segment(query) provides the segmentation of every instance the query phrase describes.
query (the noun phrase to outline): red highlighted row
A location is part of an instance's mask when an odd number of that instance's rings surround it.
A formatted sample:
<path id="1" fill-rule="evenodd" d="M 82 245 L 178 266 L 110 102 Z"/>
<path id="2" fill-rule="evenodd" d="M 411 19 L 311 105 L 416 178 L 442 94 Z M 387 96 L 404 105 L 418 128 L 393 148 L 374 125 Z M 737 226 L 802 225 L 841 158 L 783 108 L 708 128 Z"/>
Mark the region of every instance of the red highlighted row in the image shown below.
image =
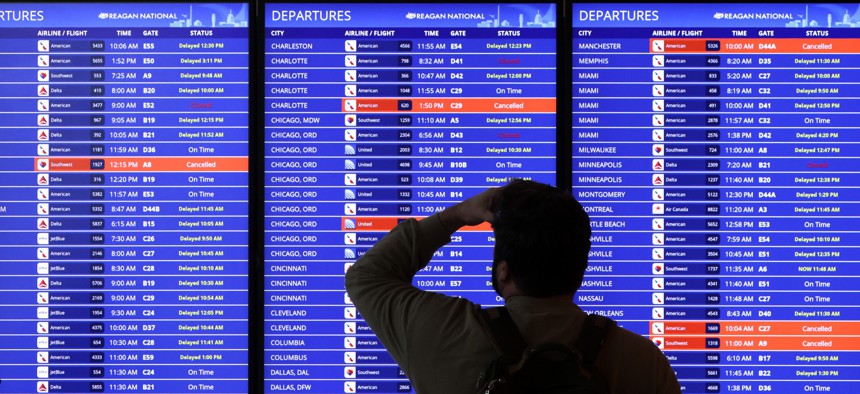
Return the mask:
<path id="1" fill-rule="evenodd" d="M 531 98 L 515 99 L 493 98 L 435 98 L 407 99 L 365 98 L 363 99 L 342 99 L 342 111 L 347 112 L 442 112 L 447 113 L 451 112 L 516 113 L 556 113 L 556 98 Z"/>
<path id="2" fill-rule="evenodd" d="M 154 172 L 223 172 L 248 171 L 248 157 L 226 157 L 186 158 L 164 157 L 142 158 L 114 158 L 106 157 L 97 159 L 89 158 L 40 158 L 34 159 L 34 170 L 42 172 L 72 171 L 81 172 L 89 171 Z"/>
<path id="3" fill-rule="evenodd" d="M 342 217 L 342 231 L 364 231 L 387 232 L 394 228 L 399 222 L 411 218 L 409 217 Z M 476 226 L 469 226 L 461 228 L 460 231 L 492 231 L 491 225 L 486 222 Z M 424 217 L 413 217 L 420 220 Z"/>
<path id="4" fill-rule="evenodd" d="M 722 336 L 716 335 L 704 337 L 686 337 L 658 336 L 652 335 L 651 340 L 660 348 L 664 350 L 769 350 L 808 351 L 813 352 L 818 351 L 827 352 L 836 350 L 847 351 L 860 351 L 860 340 L 856 337 L 814 337 L 798 336 L 786 337 L 764 336 Z"/>
<path id="5" fill-rule="evenodd" d="M 664 53 L 787 53 L 793 54 L 804 53 L 860 53 L 860 39 L 821 39 L 817 38 L 753 39 L 675 39 L 650 39 L 650 52 L 655 54 Z"/>
<path id="6" fill-rule="evenodd" d="M 860 336 L 860 322 L 824 321 L 801 322 L 785 321 L 730 321 L 708 322 L 660 321 L 650 321 L 650 335 L 709 335 L 706 331 L 706 324 L 719 324 L 720 330 L 716 335 L 797 335 L 812 336 L 855 335 Z"/>

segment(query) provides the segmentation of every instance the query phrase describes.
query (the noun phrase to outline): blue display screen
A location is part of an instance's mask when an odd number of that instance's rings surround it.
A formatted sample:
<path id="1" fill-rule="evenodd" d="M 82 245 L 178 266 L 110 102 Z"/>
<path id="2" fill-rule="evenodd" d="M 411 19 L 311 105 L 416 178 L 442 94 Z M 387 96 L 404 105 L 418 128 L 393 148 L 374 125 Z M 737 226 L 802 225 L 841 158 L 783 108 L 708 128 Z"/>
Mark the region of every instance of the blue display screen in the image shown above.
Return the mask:
<path id="1" fill-rule="evenodd" d="M 233 393 L 248 392 L 248 73 L 249 49 L 247 3 L 216 4 L 6 3 L 0 6 L 0 248 L 0 393 L 28 393 L 149 392 L 153 393 L 208 392 Z"/>
<path id="2" fill-rule="evenodd" d="M 590 213 L 594 235 L 588 275 L 575 300 L 587 311 L 614 317 L 625 327 L 647 336 L 668 355 L 685 392 L 811 392 L 856 393 L 858 385 L 858 283 L 857 168 L 857 66 L 860 56 L 860 16 L 857 4 L 574 4 L 572 10 L 572 191 Z"/>
<path id="3" fill-rule="evenodd" d="M 262 387 L 264 392 L 353 393 L 412 393 L 412 386 L 356 310 L 344 288 L 344 273 L 394 226 L 408 218 L 423 218 L 515 177 L 568 186 L 591 216 L 593 246 L 585 281 L 573 300 L 587 312 L 613 317 L 622 326 L 651 339 L 668 356 L 685 393 L 766 392 L 856 393 L 860 375 L 860 266 L 858 208 L 860 9 L 857 4 L 600 4 L 510 3 L 266 3 L 67 3 L 0 4 L 0 336 L 0 393 L 183 392 L 246 393 Z M 415 278 L 415 286 L 491 306 L 503 304 L 489 283 L 494 235 L 486 223 L 458 231 Z M 560 33 L 572 44 L 571 58 L 558 58 Z M 249 264 L 249 242 L 263 253 L 260 265 Z M 255 282 L 249 281 L 250 266 L 263 266 Z M 249 326 L 260 334 L 249 342 Z"/>
<path id="4" fill-rule="evenodd" d="M 408 380 L 357 314 L 344 289 L 344 271 L 402 219 L 426 217 L 487 188 L 504 184 L 513 177 L 556 183 L 556 7 L 551 4 L 456 4 L 438 3 L 386 4 L 282 4 L 265 5 L 265 174 L 265 392 L 340 392 L 395 393 L 412 391 Z M 415 280 L 418 287 L 464 297 L 485 305 L 501 304 L 488 282 L 493 240 L 488 225 L 459 231 Z"/>

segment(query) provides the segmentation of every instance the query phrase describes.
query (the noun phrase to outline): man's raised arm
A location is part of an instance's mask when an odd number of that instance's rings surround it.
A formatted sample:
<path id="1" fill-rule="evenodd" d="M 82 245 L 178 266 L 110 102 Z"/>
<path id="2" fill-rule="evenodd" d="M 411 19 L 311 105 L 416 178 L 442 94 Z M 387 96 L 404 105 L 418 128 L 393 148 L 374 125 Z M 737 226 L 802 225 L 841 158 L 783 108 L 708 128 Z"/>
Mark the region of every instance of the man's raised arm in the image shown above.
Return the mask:
<path id="1" fill-rule="evenodd" d="M 428 264 L 435 251 L 450 242 L 451 234 L 463 226 L 480 224 L 493 218 L 489 208 L 496 190 L 492 188 L 421 221 L 410 219 L 401 223 L 375 245 L 347 271 L 345 283 L 346 289 L 359 312 L 398 364 L 408 373 L 408 364 L 406 344 L 409 325 L 418 310 L 424 307 L 431 307 L 432 300 L 440 295 L 419 290 L 411 284 L 416 273 Z"/>

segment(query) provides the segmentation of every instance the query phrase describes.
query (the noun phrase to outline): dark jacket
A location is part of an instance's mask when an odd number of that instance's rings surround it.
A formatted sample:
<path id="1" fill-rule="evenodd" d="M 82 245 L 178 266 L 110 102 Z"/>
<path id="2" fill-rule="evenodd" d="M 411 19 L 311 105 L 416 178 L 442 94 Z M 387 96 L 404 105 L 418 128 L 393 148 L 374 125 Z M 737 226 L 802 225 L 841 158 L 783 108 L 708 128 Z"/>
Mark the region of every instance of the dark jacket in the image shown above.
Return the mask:
<path id="1" fill-rule="evenodd" d="M 413 275 L 428 264 L 434 252 L 449 242 L 451 233 L 444 228 L 438 214 L 419 221 L 411 219 L 400 224 L 381 240 L 350 268 L 346 276 L 346 289 L 359 312 L 410 379 L 418 394 L 474 394 L 479 373 L 498 355 L 490 335 L 481 324 L 476 313 L 480 306 L 464 299 L 421 290 L 412 285 Z M 598 368 L 605 375 L 612 393 L 680 393 L 679 383 L 665 356 L 650 340 L 620 327 L 610 333 L 596 363 Z M 576 304 L 522 296 L 508 298 L 505 303 L 524 338 L 531 344 L 545 342 L 566 342 L 572 347 L 586 315 Z"/>

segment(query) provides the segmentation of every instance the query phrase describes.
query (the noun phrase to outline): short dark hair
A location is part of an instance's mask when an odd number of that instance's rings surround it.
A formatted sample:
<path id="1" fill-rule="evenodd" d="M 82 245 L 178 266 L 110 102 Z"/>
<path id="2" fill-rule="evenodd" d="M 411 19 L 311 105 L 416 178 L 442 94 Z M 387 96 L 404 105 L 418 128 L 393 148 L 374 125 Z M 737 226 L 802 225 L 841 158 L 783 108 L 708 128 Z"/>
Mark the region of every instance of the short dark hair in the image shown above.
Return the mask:
<path id="1" fill-rule="evenodd" d="M 495 217 L 492 224 L 495 235 L 495 261 L 504 260 L 515 284 L 524 295 L 535 297 L 544 297 L 574 293 L 580 287 L 588 261 L 591 231 L 589 217 L 579 202 L 570 194 L 550 185 L 524 180 L 514 180 L 500 190 L 496 195 L 491 206 Z"/>

